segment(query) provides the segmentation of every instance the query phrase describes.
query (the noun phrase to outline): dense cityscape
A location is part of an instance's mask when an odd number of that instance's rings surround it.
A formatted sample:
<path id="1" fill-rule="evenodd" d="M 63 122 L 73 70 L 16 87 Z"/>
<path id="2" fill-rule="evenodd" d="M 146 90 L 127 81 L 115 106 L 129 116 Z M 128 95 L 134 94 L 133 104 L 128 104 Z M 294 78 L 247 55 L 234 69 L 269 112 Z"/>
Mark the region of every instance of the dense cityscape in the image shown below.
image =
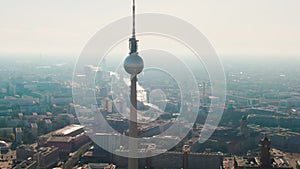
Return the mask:
<path id="1" fill-rule="evenodd" d="M 128 2 L 115 0 L 105 1 L 42 1 L 27 0 L 23 2 L 2 1 L 0 10 L 0 169 L 300 169 L 300 92 L 299 45 L 299 25 L 296 21 L 299 14 L 299 1 L 261 1 L 257 0 L 245 1 L 175 1 L 167 0 L 158 2 L 131 0 L 130 7 Z"/>
<path id="2" fill-rule="evenodd" d="M 74 62 L 70 59 L 50 59 L 42 57 L 24 61 L 20 58 L 1 59 L 1 124 L 0 132 L 1 142 L 1 168 L 98 168 L 109 167 L 126 168 L 127 164 L 126 158 L 110 153 L 92 141 L 89 132 L 94 125 L 86 126 L 82 125 L 77 117 L 76 110 L 87 112 L 86 121 L 93 123 L 93 114 L 97 108 L 117 133 L 93 132 L 96 142 L 115 142 L 111 147 L 117 151 L 122 151 L 122 140 L 114 135 L 127 134 L 129 125 L 128 121 L 122 114 L 122 101 L 113 98 L 110 83 L 115 76 L 110 71 L 107 65 L 107 70 L 91 65 L 85 65 L 85 74 L 80 76 L 87 82 L 80 84 L 72 84 L 72 70 Z M 257 168 L 271 161 L 273 168 L 299 168 L 300 150 L 300 117 L 300 88 L 298 79 L 294 79 L 297 69 L 297 64 L 286 65 L 285 70 L 264 69 L 264 73 L 258 74 L 259 65 L 245 66 L 226 60 L 224 64 L 227 81 L 227 94 L 226 107 L 221 122 L 212 136 L 205 143 L 199 143 L 199 137 L 208 113 L 211 99 L 216 99 L 210 95 L 210 81 L 200 81 L 199 86 L 201 93 L 201 102 L 196 122 L 187 135 L 173 148 L 159 155 L 139 160 L 139 168 L 184 168 L 184 164 L 190 168 L 198 168 L 202 166 L 206 168 Z M 171 81 L 162 76 L 163 79 L 156 79 L 160 84 L 161 89 L 168 91 L 165 108 L 153 122 L 139 124 L 139 137 L 150 137 L 158 135 L 170 127 L 178 115 L 180 107 L 178 89 Z M 72 85 L 90 92 L 95 91 L 98 104 L 88 107 L 81 105 L 74 105 L 72 97 Z M 96 87 L 89 87 L 87 81 L 91 75 L 103 80 L 97 82 Z M 147 98 L 139 101 L 138 109 L 142 111 L 149 109 Z M 150 143 L 142 146 L 153 151 L 160 151 L 160 145 Z M 147 91 L 154 87 L 143 83 L 141 78 L 140 85 Z M 265 143 L 270 149 L 270 153 L 266 153 L 264 147 Z M 169 137 L 164 140 L 175 141 L 177 137 Z M 273 67 L 278 63 L 268 62 L 269 67 Z"/>

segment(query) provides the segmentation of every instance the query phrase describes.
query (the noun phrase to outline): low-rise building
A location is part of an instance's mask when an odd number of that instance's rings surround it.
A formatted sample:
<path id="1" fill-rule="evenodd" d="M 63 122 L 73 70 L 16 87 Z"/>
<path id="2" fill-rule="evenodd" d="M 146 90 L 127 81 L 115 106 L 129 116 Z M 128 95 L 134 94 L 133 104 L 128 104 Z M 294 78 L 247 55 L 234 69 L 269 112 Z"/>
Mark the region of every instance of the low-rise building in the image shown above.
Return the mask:
<path id="1" fill-rule="evenodd" d="M 83 129 L 83 126 L 79 125 L 70 125 L 56 131 L 47 139 L 46 144 L 48 147 L 54 146 L 59 148 L 60 155 L 62 158 L 68 156 L 70 152 L 73 152 L 77 150 L 83 145 L 89 142 L 90 140 L 88 136 L 85 133 Z"/>
<path id="2" fill-rule="evenodd" d="M 34 154 L 33 159 L 34 160 L 37 162 L 37 167 L 41 169 L 51 169 L 56 166 L 60 159 L 59 158 L 59 151 L 57 147 L 42 147 L 40 148 L 39 148 L 37 153 Z"/>
<path id="3" fill-rule="evenodd" d="M 28 158 L 33 156 L 35 152 L 35 148 L 33 146 L 27 145 L 21 145 L 17 147 L 16 152 L 16 160 L 17 162 L 21 162 L 28 159 Z"/>

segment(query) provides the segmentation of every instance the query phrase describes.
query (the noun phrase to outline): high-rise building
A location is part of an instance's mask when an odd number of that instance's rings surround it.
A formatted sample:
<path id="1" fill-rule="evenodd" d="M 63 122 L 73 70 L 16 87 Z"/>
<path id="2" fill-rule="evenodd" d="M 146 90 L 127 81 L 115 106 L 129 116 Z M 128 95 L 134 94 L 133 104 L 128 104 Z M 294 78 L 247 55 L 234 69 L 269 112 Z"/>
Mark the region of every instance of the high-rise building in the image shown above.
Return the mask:
<path id="1" fill-rule="evenodd" d="M 22 142 L 22 137 L 23 133 L 21 128 L 15 128 L 15 137 L 16 135 L 15 140 L 16 144 L 21 144 Z"/>
<path id="2" fill-rule="evenodd" d="M 270 149 L 271 142 L 269 138 L 266 136 L 260 140 L 260 147 L 261 153 L 260 158 L 261 162 L 261 166 L 266 167 L 270 166 L 271 164 Z"/>
<path id="3" fill-rule="evenodd" d="M 249 137 L 249 133 L 247 125 L 248 124 L 247 120 L 247 116 L 243 116 L 240 123 L 240 134 L 244 136 L 245 137 Z"/>
<path id="4" fill-rule="evenodd" d="M 46 119 L 45 121 L 45 125 L 48 132 L 52 131 L 52 121 L 50 119 Z"/>
<path id="5" fill-rule="evenodd" d="M 31 133 L 34 139 L 36 139 L 38 135 L 38 127 L 36 123 L 31 123 Z"/>

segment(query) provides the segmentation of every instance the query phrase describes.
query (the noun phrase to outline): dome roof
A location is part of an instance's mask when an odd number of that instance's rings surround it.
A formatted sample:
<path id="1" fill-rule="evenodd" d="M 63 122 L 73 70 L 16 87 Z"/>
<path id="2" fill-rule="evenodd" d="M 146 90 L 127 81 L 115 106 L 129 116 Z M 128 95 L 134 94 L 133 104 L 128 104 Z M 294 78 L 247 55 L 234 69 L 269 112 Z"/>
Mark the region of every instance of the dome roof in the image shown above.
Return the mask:
<path id="1" fill-rule="evenodd" d="M 7 147 L 8 145 L 5 141 L 1 140 L 0 141 L 0 147 Z"/>

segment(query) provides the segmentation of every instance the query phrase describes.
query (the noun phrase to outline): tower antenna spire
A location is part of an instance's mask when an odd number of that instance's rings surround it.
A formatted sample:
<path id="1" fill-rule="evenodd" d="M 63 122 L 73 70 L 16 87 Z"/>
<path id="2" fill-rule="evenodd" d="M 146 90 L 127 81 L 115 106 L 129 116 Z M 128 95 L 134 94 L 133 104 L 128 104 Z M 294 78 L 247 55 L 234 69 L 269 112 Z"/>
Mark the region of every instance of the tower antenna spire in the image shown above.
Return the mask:
<path id="1" fill-rule="evenodd" d="M 129 44 L 130 54 L 135 53 L 137 53 L 138 46 L 137 44 L 138 40 L 136 38 L 136 28 L 135 19 L 136 21 L 135 15 L 136 11 L 135 0 L 133 0 L 132 13 L 132 36 L 129 40 L 130 43 Z"/>
<path id="2" fill-rule="evenodd" d="M 133 0 L 133 4 L 132 8 L 133 12 L 132 10 L 133 14 L 132 18 L 133 16 L 132 20 L 133 18 L 132 23 L 133 24 L 132 31 L 132 37 L 135 37 L 136 32 L 135 31 L 135 0 Z"/>

